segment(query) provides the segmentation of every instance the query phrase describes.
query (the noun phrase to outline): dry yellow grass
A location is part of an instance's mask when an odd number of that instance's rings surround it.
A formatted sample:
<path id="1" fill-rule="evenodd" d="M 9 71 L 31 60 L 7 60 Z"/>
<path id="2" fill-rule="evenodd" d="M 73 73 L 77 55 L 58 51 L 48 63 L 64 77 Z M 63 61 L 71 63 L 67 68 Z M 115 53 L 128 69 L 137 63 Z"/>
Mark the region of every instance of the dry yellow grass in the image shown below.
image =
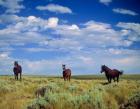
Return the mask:
<path id="1" fill-rule="evenodd" d="M 64 82 L 63 79 L 59 78 L 36 77 L 31 77 L 25 76 L 22 81 L 16 81 L 10 76 L 4 76 L 0 77 L 0 109 L 26 109 L 27 107 L 28 106 L 38 104 L 44 105 L 46 109 L 50 108 L 55 109 L 79 109 L 77 108 L 84 109 L 117 109 L 124 103 L 129 99 L 129 97 L 136 93 L 140 91 L 140 80 L 127 80 L 123 79 L 118 83 L 114 83 L 105 85 L 103 84 L 107 81 L 105 80 L 97 80 L 99 79 L 93 80 L 82 80 L 72 79 L 71 82 Z M 40 87 L 45 87 L 43 86 L 48 86 L 52 88 L 52 90 L 47 92 L 46 91 L 45 97 L 37 99 L 35 96 L 34 92 Z M 46 99 L 47 97 L 48 101 Z"/>

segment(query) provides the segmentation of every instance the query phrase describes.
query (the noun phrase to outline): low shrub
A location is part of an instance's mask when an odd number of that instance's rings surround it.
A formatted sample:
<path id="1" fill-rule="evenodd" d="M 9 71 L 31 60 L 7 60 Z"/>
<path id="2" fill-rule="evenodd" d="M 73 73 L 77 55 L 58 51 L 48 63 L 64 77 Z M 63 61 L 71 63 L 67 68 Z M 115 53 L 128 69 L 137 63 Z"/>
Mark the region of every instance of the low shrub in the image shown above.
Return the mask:
<path id="1" fill-rule="evenodd" d="M 121 104 L 120 109 L 140 109 L 140 92 L 138 92 L 129 97 L 128 101 L 122 105 Z"/>

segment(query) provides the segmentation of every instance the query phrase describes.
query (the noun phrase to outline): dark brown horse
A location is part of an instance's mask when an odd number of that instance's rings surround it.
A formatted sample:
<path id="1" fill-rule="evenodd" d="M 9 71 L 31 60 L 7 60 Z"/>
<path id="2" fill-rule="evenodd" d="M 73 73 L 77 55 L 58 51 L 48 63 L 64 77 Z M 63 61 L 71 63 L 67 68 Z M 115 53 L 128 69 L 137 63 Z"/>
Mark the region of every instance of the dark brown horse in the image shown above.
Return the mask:
<path id="1" fill-rule="evenodd" d="M 113 79 L 115 83 L 115 78 L 117 78 L 117 82 L 119 82 L 119 76 L 123 74 L 123 71 L 120 71 L 116 69 L 113 69 L 113 70 L 104 65 L 102 65 L 101 68 L 101 73 L 104 72 L 105 72 L 105 74 L 109 83 L 111 83 L 112 78 Z"/>
<path id="2" fill-rule="evenodd" d="M 15 80 L 18 80 L 18 74 L 20 74 L 20 79 L 21 81 L 22 68 L 18 63 L 16 60 L 14 63 L 13 73 L 14 71 Z"/>
<path id="3" fill-rule="evenodd" d="M 69 80 L 70 82 L 71 76 L 71 70 L 70 69 L 66 69 L 66 67 L 67 66 L 63 65 L 62 64 L 63 74 L 64 81 Z"/>

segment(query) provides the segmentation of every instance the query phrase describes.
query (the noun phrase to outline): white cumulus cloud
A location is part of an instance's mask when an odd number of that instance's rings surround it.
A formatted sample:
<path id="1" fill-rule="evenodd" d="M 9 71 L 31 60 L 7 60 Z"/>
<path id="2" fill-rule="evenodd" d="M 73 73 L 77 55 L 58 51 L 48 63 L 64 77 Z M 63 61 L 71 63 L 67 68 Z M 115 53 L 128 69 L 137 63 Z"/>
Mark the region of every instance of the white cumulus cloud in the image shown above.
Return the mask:
<path id="1" fill-rule="evenodd" d="M 6 11 L 4 12 L 9 13 L 16 13 L 21 12 L 19 11 L 25 7 L 19 3 L 23 2 L 23 0 L 0 0 L 0 5 L 6 8 Z"/>
<path id="2" fill-rule="evenodd" d="M 117 26 L 122 28 L 125 29 L 129 30 L 129 32 L 128 37 L 129 35 L 128 39 L 134 41 L 140 41 L 140 24 L 138 23 L 133 23 L 129 22 L 131 23 L 119 22 L 117 25 Z"/>
<path id="3" fill-rule="evenodd" d="M 48 27 L 49 27 L 53 28 L 57 26 L 58 24 L 59 19 L 55 17 L 52 17 L 48 19 Z"/>
<path id="4" fill-rule="evenodd" d="M 84 73 L 95 73 L 99 71 L 102 64 L 105 64 L 112 68 L 122 69 L 129 72 L 134 70 L 134 72 L 139 71 L 139 65 L 140 61 L 138 61 L 140 54 L 140 50 L 132 50 L 128 48 L 136 41 L 130 39 L 130 36 L 134 36 L 134 33 L 138 39 L 140 31 L 139 33 L 140 28 L 138 23 L 127 23 L 121 22 L 116 25 L 121 28 L 117 29 L 113 28 L 111 24 L 96 21 L 92 20 L 85 22 L 81 24 L 75 24 L 59 23 L 59 19 L 56 17 L 52 17 L 45 19 L 38 17 L 34 16 L 22 17 L 16 16 L 16 19 L 14 23 L 10 24 L 4 28 L 0 30 L 0 68 L 1 66 L 0 72 L 8 72 L 6 73 L 12 72 L 11 69 L 15 60 L 19 61 L 23 67 L 24 73 L 29 74 L 29 73 L 36 74 L 62 74 L 62 70 L 61 65 L 66 64 L 67 66 L 72 68 L 73 74 Z M 32 56 L 38 56 L 39 59 L 32 60 L 25 57 L 21 59 L 16 58 L 12 58 L 12 54 L 15 52 L 19 52 L 19 47 L 21 51 L 25 51 L 28 55 L 32 54 Z M 37 54 L 43 54 L 47 53 L 52 56 L 51 58 L 46 56 L 42 57 Z M 11 54 L 7 53 L 8 49 Z M 132 57 L 131 61 L 128 57 Z M 33 46 L 27 46 L 31 44 Z M 134 66 L 135 63 L 138 66 Z M 128 49 L 121 49 L 126 48 Z M 140 40 L 135 40 L 138 41 Z"/>

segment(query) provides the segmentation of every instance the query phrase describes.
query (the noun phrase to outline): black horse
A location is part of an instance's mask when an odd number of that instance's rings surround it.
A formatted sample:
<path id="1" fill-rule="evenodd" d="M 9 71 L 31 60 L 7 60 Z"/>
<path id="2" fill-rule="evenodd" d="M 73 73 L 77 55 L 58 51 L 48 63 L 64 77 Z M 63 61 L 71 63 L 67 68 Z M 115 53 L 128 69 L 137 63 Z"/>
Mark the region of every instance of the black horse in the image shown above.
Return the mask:
<path id="1" fill-rule="evenodd" d="M 113 70 L 104 65 L 102 65 L 101 68 L 101 73 L 104 72 L 105 72 L 105 74 L 109 83 L 111 83 L 112 78 L 113 79 L 115 83 L 115 78 L 117 78 L 117 82 L 119 82 L 119 76 L 123 74 L 123 71 L 120 71 L 116 69 L 113 69 Z"/>
<path id="2" fill-rule="evenodd" d="M 13 73 L 14 71 L 15 80 L 18 80 L 18 74 L 20 74 L 20 79 L 21 81 L 22 68 L 18 63 L 16 60 L 14 63 Z"/>

